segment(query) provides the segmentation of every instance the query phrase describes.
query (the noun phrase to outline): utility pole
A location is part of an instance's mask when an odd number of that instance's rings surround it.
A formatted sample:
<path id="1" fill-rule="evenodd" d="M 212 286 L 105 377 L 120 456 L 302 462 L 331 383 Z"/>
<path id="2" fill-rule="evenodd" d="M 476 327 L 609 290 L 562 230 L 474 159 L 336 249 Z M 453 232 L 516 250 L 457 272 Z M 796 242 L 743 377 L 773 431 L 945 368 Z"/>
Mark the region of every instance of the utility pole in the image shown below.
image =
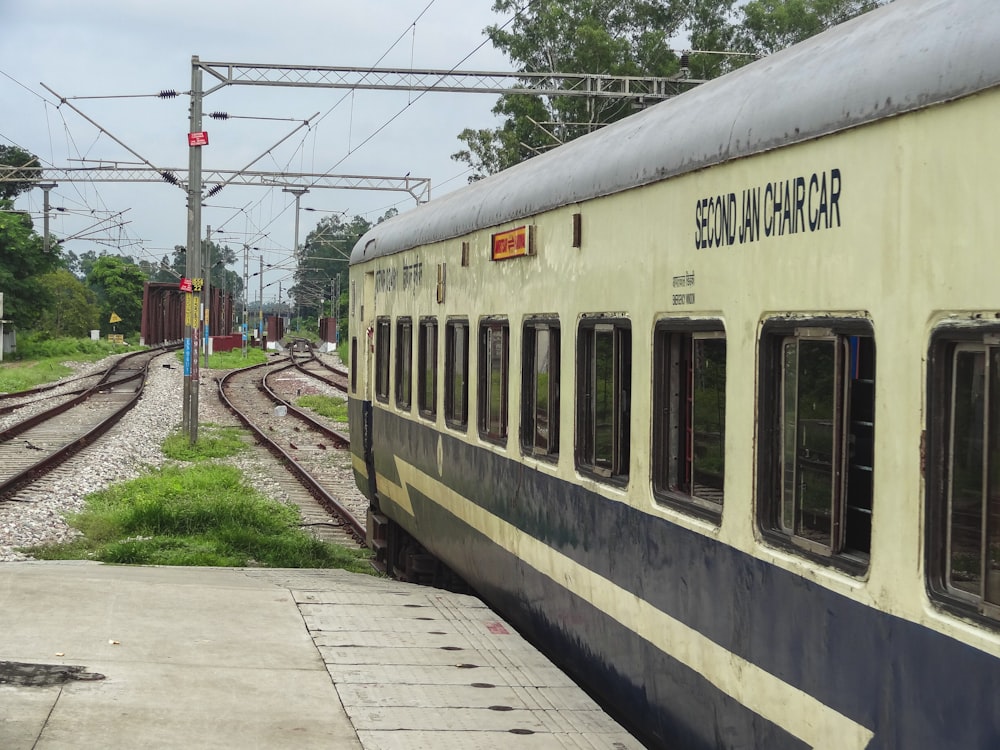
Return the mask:
<path id="1" fill-rule="evenodd" d="M 283 188 L 282 192 L 292 193 L 295 197 L 295 210 L 294 233 L 293 256 L 298 258 L 299 217 L 300 205 L 301 196 L 309 192 L 308 188 Z"/>
<path id="2" fill-rule="evenodd" d="M 293 253 L 293 257 L 301 261 L 299 254 L 299 247 L 298 243 L 299 237 L 300 202 L 301 196 L 309 192 L 307 188 L 283 188 L 281 191 L 290 193 L 295 196 L 295 211 L 294 230 Z M 279 285 L 279 315 L 280 313 L 280 283 Z"/>
<path id="3" fill-rule="evenodd" d="M 259 303 L 258 328 L 261 344 L 261 349 L 266 353 L 267 348 L 266 335 L 264 327 L 263 304 L 263 271 L 264 267 L 263 260 L 263 254 L 259 259 L 260 264 L 259 269 Z"/>
<path id="4" fill-rule="evenodd" d="M 242 356 L 245 360 L 248 355 L 248 336 L 249 332 L 248 323 L 248 308 L 247 304 L 248 300 L 248 245 L 244 244 L 243 283 L 243 312 L 241 321 L 242 329 Z"/>
<path id="5" fill-rule="evenodd" d="M 43 251 L 47 254 L 50 249 L 50 235 L 49 230 L 50 208 L 49 191 L 54 188 L 58 187 L 58 183 L 52 182 L 46 183 L 36 183 L 36 186 L 42 188 L 44 192 L 43 203 Z"/>
<path id="6" fill-rule="evenodd" d="M 203 283 L 201 249 L 200 245 L 202 184 L 201 176 L 202 158 L 201 147 L 208 142 L 202 130 L 202 69 L 197 56 L 193 56 L 190 117 L 188 140 L 189 148 L 188 219 L 186 261 L 186 277 L 192 285 L 187 295 L 184 355 L 184 425 L 193 445 L 197 440 L 198 420 L 200 325 L 201 287 Z"/>
<path id="7" fill-rule="evenodd" d="M 212 271 L 211 242 L 211 225 L 206 227 L 206 244 L 209 249 L 204 254 L 204 271 L 203 276 L 204 280 L 203 291 L 203 328 L 201 362 L 201 366 L 207 369 L 208 365 L 208 353 L 210 334 L 211 296 L 211 275 Z"/>

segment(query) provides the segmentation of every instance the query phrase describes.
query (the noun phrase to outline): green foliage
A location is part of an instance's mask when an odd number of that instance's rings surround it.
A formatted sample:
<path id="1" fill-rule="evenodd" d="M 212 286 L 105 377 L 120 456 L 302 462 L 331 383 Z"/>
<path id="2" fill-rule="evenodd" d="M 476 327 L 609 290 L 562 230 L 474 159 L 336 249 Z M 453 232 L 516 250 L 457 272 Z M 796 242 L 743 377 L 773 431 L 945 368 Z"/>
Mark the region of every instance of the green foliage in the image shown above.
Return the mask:
<path id="1" fill-rule="evenodd" d="M 295 283 L 289 290 L 289 297 L 296 299 L 298 315 L 315 318 L 335 316 L 346 322 L 348 287 L 347 281 L 350 254 L 358 239 L 373 225 L 361 216 L 356 216 L 346 223 L 338 213 L 321 219 L 313 230 L 308 233 L 304 244 L 297 254 L 298 265 L 294 275 Z M 389 209 L 376 223 L 380 223 L 398 213 L 397 209 Z M 337 295 L 337 310 L 333 309 L 331 301 Z"/>
<path id="2" fill-rule="evenodd" d="M 93 341 L 88 338 L 47 338 L 37 333 L 30 333 L 18 337 L 17 360 L 0 362 L 0 392 L 11 392 L 20 391 L 58 380 L 72 374 L 72 369 L 63 363 L 67 361 L 95 361 L 114 353 L 122 353 L 123 346 L 113 345 L 105 341 Z"/>
<path id="3" fill-rule="evenodd" d="M 347 402 L 339 398 L 315 394 L 311 394 L 300 397 L 296 400 L 295 405 L 310 409 L 323 416 L 335 421 L 344 422 L 348 422 L 348 411 Z"/>
<path id="4" fill-rule="evenodd" d="M 83 538 L 65 545 L 28 548 L 27 552 L 40 559 L 88 559 L 123 564 L 242 566 L 257 565 L 272 567 L 342 568 L 358 572 L 372 572 L 366 550 L 354 550 L 318 541 L 298 528 L 298 514 L 293 508 L 267 499 L 245 484 L 237 468 L 213 464 L 197 464 L 188 468 L 166 467 L 147 476 L 114 486 L 86 497 L 84 511 L 68 516 L 68 522 L 83 533 Z"/>
<path id="5" fill-rule="evenodd" d="M 475 181 L 489 174 L 493 174 L 559 145 L 562 138 L 567 136 L 564 128 L 543 127 L 534 124 L 551 121 L 552 116 L 539 96 L 514 95 L 501 98 L 493 109 L 494 114 L 507 116 L 503 125 L 495 129 L 465 130 L 457 137 L 468 146 L 450 156 L 453 160 L 465 163 L 474 169 L 469 181 Z"/>
<path id="6" fill-rule="evenodd" d="M 43 310 L 51 302 L 38 277 L 56 269 L 60 262 L 58 252 L 52 251 L 45 253 L 42 238 L 35 233 L 30 216 L 25 213 L 13 212 L 11 200 L 0 198 L 0 292 L 4 293 L 4 318 L 19 328 L 29 328 L 37 321 Z"/>
<path id="7" fill-rule="evenodd" d="M 800 42 L 824 30 L 879 6 L 885 0 L 750 0 L 743 8 L 743 24 L 737 35 L 739 43 L 746 49 L 763 56 Z"/>
<path id="8" fill-rule="evenodd" d="M 95 341 L 87 337 L 50 337 L 43 333 L 31 332 L 18 338 L 18 354 L 21 359 L 33 359 L 58 358 L 77 361 L 92 361 L 124 351 L 121 345 L 112 344 L 103 339 Z"/>
<path id="9" fill-rule="evenodd" d="M 63 261 L 65 268 L 75 275 L 78 279 L 85 280 L 99 257 L 94 249 L 87 251 L 78 255 L 72 251 L 67 250 Z"/>
<path id="10" fill-rule="evenodd" d="M 201 243 L 202 256 L 210 267 L 210 283 L 213 288 L 224 289 L 235 298 L 241 298 L 243 290 L 243 279 L 239 274 L 226 268 L 238 262 L 237 251 L 204 238 Z M 187 262 L 186 247 L 175 245 L 170 262 L 165 255 L 158 264 L 145 261 L 139 263 L 140 270 L 144 273 L 149 281 L 162 282 L 177 282 L 180 278 L 189 276 L 186 266 Z M 199 272 L 191 277 L 204 277 L 204 272 Z M 243 261 L 241 252 L 238 260 Z"/>
<path id="11" fill-rule="evenodd" d="M 19 169 L 25 167 L 39 168 L 40 164 L 36 156 L 16 146 L 0 145 L 0 166 L 13 167 Z M 31 180 L 36 180 L 40 175 L 36 172 L 24 172 L 14 171 L 14 177 L 19 178 L 23 177 L 26 181 L 22 182 L 6 181 L 0 183 L 0 199 L 12 199 L 21 193 L 25 192 L 33 187 Z"/>
<path id="12" fill-rule="evenodd" d="M 55 381 L 72 373 L 72 369 L 62 364 L 60 360 L 54 359 L 47 359 L 28 363 L 5 361 L 0 364 L 0 392 L 8 393 L 17 392 L 33 388 L 37 386 Z"/>
<path id="13" fill-rule="evenodd" d="M 687 77 L 696 80 L 714 78 L 875 7 L 887 0 L 716 0 L 539 0 L 525 5 L 519 0 L 494 0 L 493 12 L 514 17 L 510 24 L 485 29 L 494 46 L 508 55 L 516 71 L 668 77 L 680 74 L 680 53 L 670 47 L 686 31 L 689 49 Z M 513 95 L 501 98 L 492 111 L 506 120 L 495 129 L 463 130 L 458 137 L 465 146 L 451 157 L 472 168 L 470 182 L 497 172 L 634 112 L 628 100 Z"/>
<path id="14" fill-rule="evenodd" d="M 42 336 L 61 337 L 83 337 L 89 335 L 89 331 L 99 329 L 100 310 L 95 294 L 69 271 L 65 269 L 60 269 L 39 277 L 39 283 L 52 303 L 43 308 L 34 328 L 36 332 Z"/>
<path id="15" fill-rule="evenodd" d="M 191 444 L 189 435 L 181 432 L 173 432 L 165 440 L 162 447 L 165 455 L 171 459 L 190 462 L 228 457 L 246 451 L 249 447 L 243 438 L 245 434 L 243 430 L 233 427 L 224 427 L 212 424 L 199 425 L 198 436 L 195 444 Z"/>
<path id="16" fill-rule="evenodd" d="M 268 358 L 267 353 L 262 350 L 251 345 L 247 349 L 247 355 L 244 359 L 241 347 L 227 352 L 215 352 L 209 356 L 207 366 L 210 369 L 230 370 L 243 368 L 264 363 Z M 178 362 L 182 363 L 184 359 L 184 350 L 178 350 L 175 355 Z"/>
<path id="17" fill-rule="evenodd" d="M 122 333 L 127 337 L 135 335 L 139 332 L 141 325 L 141 313 L 144 283 L 147 279 L 139 267 L 128 259 L 118 256 L 103 255 L 95 261 L 86 277 L 86 284 L 96 293 L 101 310 L 100 318 L 102 335 L 114 331 Z M 121 317 L 121 322 L 114 324 L 109 323 L 112 313 Z"/>
<path id="18" fill-rule="evenodd" d="M 495 0 L 493 10 L 501 15 L 516 15 L 512 24 L 485 29 L 494 46 L 509 55 L 515 69 L 528 72 L 584 73 L 629 76 L 643 75 L 668 76 L 678 72 L 680 62 L 668 42 L 681 28 L 686 3 L 656 0 L 541 0 L 523 8 L 518 0 Z M 473 168 L 471 181 L 501 170 L 632 113 L 631 103 L 622 100 L 575 97 L 513 95 L 499 99 L 493 113 L 506 116 L 505 124 L 492 130 L 466 130 L 458 137 L 467 146 L 451 157 Z"/>

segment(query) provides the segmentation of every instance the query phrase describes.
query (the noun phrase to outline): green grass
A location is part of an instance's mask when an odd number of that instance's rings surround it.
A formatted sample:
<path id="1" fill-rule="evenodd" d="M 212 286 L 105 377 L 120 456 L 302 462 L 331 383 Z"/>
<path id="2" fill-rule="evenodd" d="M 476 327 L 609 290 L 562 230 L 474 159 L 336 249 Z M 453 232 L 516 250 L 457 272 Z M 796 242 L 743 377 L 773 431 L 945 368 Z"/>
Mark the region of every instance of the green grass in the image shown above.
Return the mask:
<path id="1" fill-rule="evenodd" d="M 260 349 L 250 346 L 247 350 L 247 358 L 243 357 L 242 349 L 236 349 L 225 352 L 217 352 L 209 355 L 207 365 L 208 369 L 237 369 L 247 367 L 265 362 L 268 358 L 266 353 Z M 183 363 L 184 359 L 184 353 L 182 348 L 176 353 L 177 361 Z"/>
<path id="2" fill-rule="evenodd" d="M 5 362 L 0 365 L 0 392 L 14 392 L 27 390 L 57 380 L 73 373 L 72 369 L 62 364 L 64 358 L 40 360 L 16 362 Z"/>
<path id="3" fill-rule="evenodd" d="M 314 394 L 300 397 L 296 400 L 295 405 L 310 409 L 325 417 L 335 421 L 344 422 L 348 422 L 348 407 L 347 402 L 339 398 Z"/>
<path id="4" fill-rule="evenodd" d="M 189 434 L 178 431 L 171 433 L 165 440 L 162 447 L 165 455 L 174 460 L 192 462 L 202 460 L 223 458 L 236 455 L 248 449 L 249 445 L 243 438 L 245 431 L 236 427 L 224 427 L 208 423 L 199 424 L 197 442 L 192 446 Z"/>
<path id="5" fill-rule="evenodd" d="M 245 483 L 237 468 L 206 462 L 187 467 L 168 466 L 136 479 L 87 496 L 83 511 L 66 516 L 70 525 L 82 532 L 82 538 L 63 544 L 27 548 L 23 551 L 39 559 L 90 559 L 109 563 L 154 565 L 247 566 L 303 568 L 341 568 L 355 572 L 372 573 L 368 550 L 348 548 L 316 540 L 299 527 L 297 510 L 267 498 Z"/>
<path id="6" fill-rule="evenodd" d="M 86 362 L 96 361 L 110 355 L 132 350 L 131 347 L 110 344 L 104 340 L 94 341 L 87 339 L 64 338 L 52 339 L 36 339 L 30 333 L 18 338 L 17 352 L 4 355 L 4 360 L 0 365 L 0 392 L 22 391 L 55 381 L 72 374 L 73 370 L 62 363 L 67 361 Z"/>
<path id="7" fill-rule="evenodd" d="M 72 338 L 68 337 L 48 338 L 28 332 L 18 337 L 17 344 L 16 358 L 24 360 L 40 360 L 58 358 L 80 361 L 93 361 L 109 355 L 137 349 L 138 347 L 128 345 L 112 344 L 105 339 L 95 341 L 89 338 Z"/>

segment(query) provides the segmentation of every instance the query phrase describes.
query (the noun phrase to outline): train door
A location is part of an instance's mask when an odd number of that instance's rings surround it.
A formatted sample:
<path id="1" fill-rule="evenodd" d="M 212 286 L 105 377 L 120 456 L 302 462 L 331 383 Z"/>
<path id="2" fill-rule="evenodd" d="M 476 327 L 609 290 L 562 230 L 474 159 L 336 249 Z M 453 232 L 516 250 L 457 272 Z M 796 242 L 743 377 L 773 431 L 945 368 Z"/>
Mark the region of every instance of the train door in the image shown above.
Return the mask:
<path id="1" fill-rule="evenodd" d="M 374 376 L 374 329 L 376 316 L 375 311 L 375 285 L 373 272 L 366 272 L 363 281 L 363 298 L 361 310 L 361 322 L 360 329 L 363 333 L 362 350 L 362 386 L 363 400 L 367 403 L 373 402 Z"/>
<path id="2" fill-rule="evenodd" d="M 365 272 L 362 281 L 362 297 L 355 337 L 352 341 L 352 368 L 357 369 L 360 382 L 355 386 L 355 393 L 361 395 L 362 409 L 362 418 L 363 456 L 368 476 L 368 498 L 377 509 L 377 492 L 373 434 L 374 344 L 374 329 L 376 317 L 375 304 L 375 276 L 373 272 Z"/>

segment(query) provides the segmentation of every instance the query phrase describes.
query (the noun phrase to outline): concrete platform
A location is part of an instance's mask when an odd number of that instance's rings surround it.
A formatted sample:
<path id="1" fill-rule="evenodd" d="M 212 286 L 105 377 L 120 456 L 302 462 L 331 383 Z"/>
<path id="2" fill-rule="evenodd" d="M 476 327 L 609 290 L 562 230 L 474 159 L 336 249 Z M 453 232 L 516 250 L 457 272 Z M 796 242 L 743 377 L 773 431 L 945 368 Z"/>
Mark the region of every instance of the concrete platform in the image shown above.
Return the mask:
<path id="1" fill-rule="evenodd" d="M 121 567 L 82 562 L 0 563 L 0 748 L 7 750 L 81 750 L 119 748 L 333 748 L 375 750 L 534 748 L 580 748 L 639 749 L 643 746 L 603 712 L 593 701 L 477 598 L 340 571 L 194 568 Z"/>

